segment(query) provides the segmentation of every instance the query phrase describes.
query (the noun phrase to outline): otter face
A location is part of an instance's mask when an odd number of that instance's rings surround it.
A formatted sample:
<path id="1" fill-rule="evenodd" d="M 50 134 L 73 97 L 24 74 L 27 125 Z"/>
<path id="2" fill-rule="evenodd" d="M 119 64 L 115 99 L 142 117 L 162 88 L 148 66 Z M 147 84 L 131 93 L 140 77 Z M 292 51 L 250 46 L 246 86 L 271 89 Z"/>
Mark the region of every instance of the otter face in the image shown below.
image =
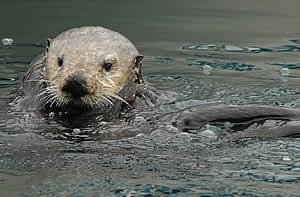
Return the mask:
<path id="1" fill-rule="evenodd" d="M 77 40 L 69 39 L 54 39 L 51 43 L 49 42 L 46 55 L 46 71 L 44 75 L 47 80 L 47 86 L 43 93 L 46 104 L 48 104 L 52 107 L 63 107 L 67 105 L 86 106 L 92 108 L 92 109 L 109 105 L 113 106 L 115 100 L 119 100 L 128 104 L 127 101 L 118 94 L 122 88 L 128 84 L 136 83 L 141 74 L 140 67 L 140 62 L 143 57 L 136 54 L 135 56 L 127 55 L 118 49 L 109 45 L 109 43 L 106 43 L 107 47 L 103 47 L 102 43 L 94 42 L 81 42 Z"/>

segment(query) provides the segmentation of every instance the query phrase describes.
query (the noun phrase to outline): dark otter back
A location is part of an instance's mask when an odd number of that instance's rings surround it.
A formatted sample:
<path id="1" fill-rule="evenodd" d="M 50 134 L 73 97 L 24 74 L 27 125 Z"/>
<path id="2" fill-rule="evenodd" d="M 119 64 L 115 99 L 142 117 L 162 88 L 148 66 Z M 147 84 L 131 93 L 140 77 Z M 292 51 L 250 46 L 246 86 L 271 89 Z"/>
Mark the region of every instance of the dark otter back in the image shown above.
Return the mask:
<path id="1" fill-rule="evenodd" d="M 172 124 L 182 130 L 182 131 L 189 132 L 189 130 L 200 130 L 205 124 L 220 125 L 228 124 L 233 132 L 238 132 L 232 138 L 237 139 L 248 137 L 269 137 L 292 136 L 300 136 L 300 110 L 289 108 L 271 106 L 261 105 L 199 105 L 184 110 L 174 116 L 174 114 L 168 116 L 172 118 Z"/>

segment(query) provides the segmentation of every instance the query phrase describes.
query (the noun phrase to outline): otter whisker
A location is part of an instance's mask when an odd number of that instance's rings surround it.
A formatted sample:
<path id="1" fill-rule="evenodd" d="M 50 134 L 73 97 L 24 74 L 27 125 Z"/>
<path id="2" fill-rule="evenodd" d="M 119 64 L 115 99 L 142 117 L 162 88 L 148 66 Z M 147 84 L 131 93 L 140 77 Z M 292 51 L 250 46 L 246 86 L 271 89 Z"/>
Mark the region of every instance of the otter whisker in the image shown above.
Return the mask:
<path id="1" fill-rule="evenodd" d="M 53 105 L 56 104 L 54 105 L 58 107 L 62 105 L 61 102 L 64 100 L 62 99 L 57 96 L 53 103 Z M 50 107 L 52 107 L 51 104 Z"/>
<path id="2" fill-rule="evenodd" d="M 62 99 L 59 99 L 57 98 L 54 103 L 56 106 L 56 107 L 60 107 L 61 105 Z"/>
<path id="3" fill-rule="evenodd" d="M 41 97 L 41 100 L 45 100 L 46 101 L 50 98 L 54 96 L 47 94 L 45 95 L 41 95 L 44 97 Z"/>
<path id="4" fill-rule="evenodd" d="M 53 104 L 57 99 L 57 95 L 55 95 L 48 98 L 50 99 L 47 99 L 47 102 L 46 100 L 45 105 L 50 104 L 50 106 L 51 108 Z"/>
<path id="5" fill-rule="evenodd" d="M 91 106 L 92 109 L 94 105 L 95 106 L 98 108 L 100 108 L 106 105 L 105 102 L 104 104 L 102 100 L 99 101 L 97 98 L 92 98 L 91 100 L 92 102 L 90 106 Z"/>
<path id="6" fill-rule="evenodd" d="M 48 93 L 49 92 L 45 90 L 47 89 L 44 90 L 38 94 L 33 97 L 38 98 Z"/>
<path id="7" fill-rule="evenodd" d="M 40 96 L 41 100 L 45 100 L 46 101 L 55 95 L 45 94 Z"/>
<path id="8" fill-rule="evenodd" d="M 52 97 L 56 96 L 56 93 L 54 92 L 49 92 L 46 94 L 48 97 Z"/>
<path id="9" fill-rule="evenodd" d="M 41 79 L 37 79 L 39 80 L 25 80 L 23 81 L 24 83 L 27 82 L 25 83 L 30 82 L 49 82 L 49 80 Z"/>
<path id="10" fill-rule="evenodd" d="M 50 104 L 50 108 L 52 108 L 53 104 L 55 103 L 56 99 L 52 99 L 51 102 L 48 103 Z M 49 101 L 50 101 L 50 100 Z"/>
<path id="11" fill-rule="evenodd" d="M 110 99 L 105 96 L 107 95 L 101 95 L 100 97 L 104 100 L 102 101 L 106 101 L 103 103 L 109 105 L 113 106 L 114 105 L 112 101 L 110 100 L 108 100 Z"/>
<path id="12" fill-rule="evenodd" d="M 34 96 L 37 98 L 46 94 L 54 94 L 54 92 L 51 92 L 53 91 L 47 88 L 46 88 L 38 94 Z"/>
<path id="13" fill-rule="evenodd" d="M 52 107 L 57 101 L 57 99 L 53 99 L 50 103 L 50 108 L 52 108 Z"/>
<path id="14" fill-rule="evenodd" d="M 42 97 L 41 98 L 41 99 L 46 100 L 56 96 L 56 93 L 54 92 L 46 92 L 43 94 L 38 96 Z"/>
<path id="15" fill-rule="evenodd" d="M 45 104 L 49 104 L 50 103 L 57 98 L 54 97 L 56 96 L 51 96 L 50 98 L 49 96 L 45 102 Z"/>
<path id="16" fill-rule="evenodd" d="M 99 106 L 96 99 L 94 98 L 85 98 L 84 97 L 83 102 L 89 109 L 93 109 L 94 106 L 99 107 Z"/>
<path id="17" fill-rule="evenodd" d="M 61 106 L 65 105 L 64 98 L 63 99 L 59 99 L 57 102 L 57 107 L 61 107 Z"/>
<path id="18" fill-rule="evenodd" d="M 89 108 L 90 108 L 90 103 L 92 102 L 88 101 L 91 99 L 83 98 L 82 100 L 83 104 Z"/>
<path id="19" fill-rule="evenodd" d="M 92 98 L 88 98 L 84 99 L 84 103 L 92 109 L 94 105 L 95 106 L 99 107 L 99 106 L 96 98 L 90 97 Z"/>
<path id="20" fill-rule="evenodd" d="M 118 95 L 116 94 L 112 94 L 111 97 L 115 98 L 121 101 L 126 104 L 131 108 L 133 108 L 128 102 Z"/>

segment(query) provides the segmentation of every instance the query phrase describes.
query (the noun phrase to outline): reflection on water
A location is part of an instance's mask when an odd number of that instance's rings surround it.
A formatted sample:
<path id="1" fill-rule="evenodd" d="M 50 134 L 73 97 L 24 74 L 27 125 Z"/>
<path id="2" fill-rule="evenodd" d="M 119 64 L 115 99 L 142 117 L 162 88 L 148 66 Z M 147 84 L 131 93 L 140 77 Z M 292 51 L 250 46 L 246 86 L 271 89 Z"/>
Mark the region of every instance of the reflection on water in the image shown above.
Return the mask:
<path id="1" fill-rule="evenodd" d="M 193 105 L 215 103 L 237 104 L 254 103 L 299 107 L 300 23 L 298 0 L 282 1 L 278 0 L 250 1 L 227 0 L 223 2 L 215 0 L 207 1 L 148 1 L 91 1 L 87 3 L 77 0 L 71 2 L 66 0 L 46 2 L 34 0 L 30 1 L 5 1 L 1 3 L 0 19 L 2 24 L 0 38 L 14 38 L 12 46 L 0 46 L 0 186 L 1 196 L 200 196 L 299 196 L 300 168 L 300 139 L 245 140 L 238 143 L 219 140 L 213 136 L 201 132 L 185 133 L 178 130 L 168 123 L 158 120 L 164 115 Z M 7 103 L 30 61 L 43 50 L 45 40 L 68 28 L 83 25 L 102 25 L 119 31 L 128 36 L 136 45 L 145 58 L 143 67 L 146 79 L 161 89 L 177 92 L 175 100 L 155 107 L 151 110 L 137 111 L 128 114 L 125 121 L 107 122 L 86 118 L 85 126 L 74 124 L 69 124 L 69 120 L 58 121 L 52 117 L 37 113 L 8 111 Z M 283 77 L 281 68 L 288 68 L 288 74 Z"/>

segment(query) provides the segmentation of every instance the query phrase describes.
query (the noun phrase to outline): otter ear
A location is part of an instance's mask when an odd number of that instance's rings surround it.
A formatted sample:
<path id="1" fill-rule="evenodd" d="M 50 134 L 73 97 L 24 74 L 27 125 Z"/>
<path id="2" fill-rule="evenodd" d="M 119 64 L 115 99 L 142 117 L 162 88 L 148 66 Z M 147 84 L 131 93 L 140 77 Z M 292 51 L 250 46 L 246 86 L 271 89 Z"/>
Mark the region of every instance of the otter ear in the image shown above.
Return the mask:
<path id="1" fill-rule="evenodd" d="M 46 50 L 48 53 L 52 39 L 50 38 L 48 38 L 46 42 Z"/>
<path id="2" fill-rule="evenodd" d="M 138 64 L 143 60 L 144 56 L 140 55 L 138 56 L 136 56 L 135 59 L 134 63 L 137 64 Z"/>
<path id="3" fill-rule="evenodd" d="M 134 62 L 134 67 L 133 69 L 135 73 L 136 77 L 134 82 L 140 84 L 144 82 L 142 72 L 142 66 L 141 62 L 143 58 L 143 56 L 141 55 L 137 56 L 136 55 Z"/>

